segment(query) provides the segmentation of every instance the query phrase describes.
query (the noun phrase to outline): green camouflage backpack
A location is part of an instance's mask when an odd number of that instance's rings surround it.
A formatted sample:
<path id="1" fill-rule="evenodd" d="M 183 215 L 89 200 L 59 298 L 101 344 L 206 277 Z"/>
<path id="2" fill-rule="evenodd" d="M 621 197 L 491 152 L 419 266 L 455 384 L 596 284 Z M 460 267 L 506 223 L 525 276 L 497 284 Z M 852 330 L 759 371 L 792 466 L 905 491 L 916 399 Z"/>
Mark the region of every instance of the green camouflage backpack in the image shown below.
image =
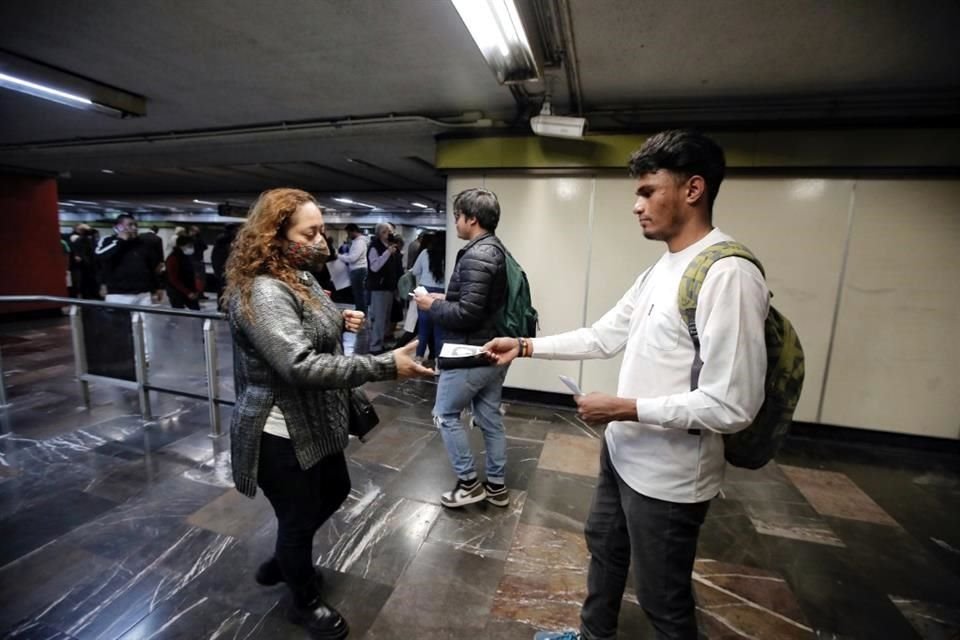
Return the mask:
<path id="1" fill-rule="evenodd" d="M 801 393 L 804 374 L 804 356 L 798 335 L 787 318 L 771 305 L 765 324 L 765 340 L 767 351 L 767 370 L 765 380 L 765 398 L 758 414 L 749 427 L 737 433 L 724 435 L 725 457 L 731 465 L 752 469 L 759 469 L 773 458 L 785 438 Z M 744 246 L 736 242 L 728 241 L 711 245 L 693 259 L 683 274 L 678 293 L 678 305 L 681 316 L 689 331 L 695 347 L 695 357 L 691 372 L 691 390 L 697 388 L 702 362 L 700 356 L 700 343 L 695 323 L 698 295 L 710 267 L 718 260 L 730 257 L 740 257 L 750 261 L 765 275 L 761 262 Z"/>
<path id="2" fill-rule="evenodd" d="M 496 318 L 496 326 L 497 334 L 501 336 L 520 337 L 535 337 L 539 326 L 538 313 L 532 305 L 530 288 L 527 277 L 522 268 L 508 251 L 504 247 L 507 288 L 505 304 Z"/>

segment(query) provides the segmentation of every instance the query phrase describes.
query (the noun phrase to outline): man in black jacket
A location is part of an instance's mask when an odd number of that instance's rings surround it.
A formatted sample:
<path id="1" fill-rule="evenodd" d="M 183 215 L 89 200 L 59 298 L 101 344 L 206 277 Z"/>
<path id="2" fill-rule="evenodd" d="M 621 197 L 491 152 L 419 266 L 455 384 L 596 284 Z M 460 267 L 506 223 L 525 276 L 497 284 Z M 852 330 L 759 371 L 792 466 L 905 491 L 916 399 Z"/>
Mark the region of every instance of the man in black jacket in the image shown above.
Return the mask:
<path id="1" fill-rule="evenodd" d="M 433 415 L 442 435 L 452 465 L 458 479 L 454 488 L 441 496 L 441 504 L 453 508 L 485 500 L 503 508 L 510 503 L 505 485 L 506 439 L 499 408 L 506 369 L 492 366 L 441 371 Z M 500 207 L 495 193 L 484 189 L 467 189 L 456 196 L 453 207 L 458 238 L 469 241 L 458 253 L 446 294 L 428 294 L 414 297 L 419 309 L 429 311 L 434 322 L 442 328 L 445 343 L 482 345 L 496 334 L 496 318 L 506 301 L 506 249 L 494 233 L 500 219 Z M 469 441 L 460 419 L 461 411 L 470 406 L 476 423 L 482 429 L 486 450 L 486 483 L 479 482 Z"/>
<path id="2" fill-rule="evenodd" d="M 151 246 L 138 237 L 136 220 L 130 214 L 122 214 L 117 217 L 113 235 L 102 238 L 94 251 L 103 266 L 103 281 L 107 288 L 106 301 L 149 306 L 152 302 L 151 294 L 160 295 L 157 276 L 162 259 Z"/>

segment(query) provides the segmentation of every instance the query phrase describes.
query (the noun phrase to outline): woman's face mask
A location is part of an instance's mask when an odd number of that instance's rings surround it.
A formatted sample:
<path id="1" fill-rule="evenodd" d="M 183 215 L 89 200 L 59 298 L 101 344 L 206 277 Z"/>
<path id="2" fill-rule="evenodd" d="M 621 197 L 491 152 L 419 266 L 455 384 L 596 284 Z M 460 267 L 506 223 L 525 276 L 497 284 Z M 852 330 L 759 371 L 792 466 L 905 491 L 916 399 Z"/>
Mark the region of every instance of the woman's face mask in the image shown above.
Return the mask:
<path id="1" fill-rule="evenodd" d="M 304 270 L 313 270 L 318 268 L 325 263 L 326 259 L 329 255 L 329 250 L 325 241 L 322 240 L 314 244 L 310 244 L 288 241 L 285 250 L 285 255 L 290 264 L 296 268 Z"/>

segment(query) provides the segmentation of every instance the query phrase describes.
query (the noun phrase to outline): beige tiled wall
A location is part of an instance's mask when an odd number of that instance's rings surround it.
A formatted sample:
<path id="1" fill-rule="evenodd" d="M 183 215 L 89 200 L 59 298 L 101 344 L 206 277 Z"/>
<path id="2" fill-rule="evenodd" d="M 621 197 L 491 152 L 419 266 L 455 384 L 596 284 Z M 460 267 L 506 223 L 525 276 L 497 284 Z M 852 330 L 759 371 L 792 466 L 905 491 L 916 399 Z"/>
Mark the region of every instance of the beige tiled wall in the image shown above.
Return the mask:
<path id="1" fill-rule="evenodd" d="M 795 323 L 807 356 L 807 376 L 796 419 L 954 438 L 960 437 L 960 380 L 953 371 L 960 356 L 960 342 L 954 336 L 960 326 L 960 288 L 954 275 L 960 270 L 960 215 L 955 214 L 960 188 L 956 181 L 924 181 L 785 178 L 731 177 L 724 182 L 716 207 L 714 224 L 751 247 L 766 267 L 774 304 Z M 483 185 L 498 193 L 505 213 L 498 232 L 527 271 L 542 320 L 541 335 L 548 335 L 592 323 L 613 305 L 639 274 L 663 252 L 664 245 L 644 240 L 632 212 L 634 182 L 628 178 L 602 176 L 486 176 L 479 174 L 454 176 L 448 183 L 448 198 L 465 187 Z M 580 380 L 583 389 L 615 392 L 620 357 L 608 361 L 566 362 L 523 361 L 514 366 L 506 382 L 511 387 L 564 392 L 555 375 L 562 372 Z M 845 249 L 852 228 L 850 254 L 822 417 L 818 416 Z M 462 244 L 454 238 L 451 216 L 448 246 L 451 257 Z"/>
<path id="2" fill-rule="evenodd" d="M 825 423 L 954 438 L 960 437 L 960 336 L 960 183 L 954 180 L 861 180 L 856 183 L 854 224 L 822 419 Z"/>

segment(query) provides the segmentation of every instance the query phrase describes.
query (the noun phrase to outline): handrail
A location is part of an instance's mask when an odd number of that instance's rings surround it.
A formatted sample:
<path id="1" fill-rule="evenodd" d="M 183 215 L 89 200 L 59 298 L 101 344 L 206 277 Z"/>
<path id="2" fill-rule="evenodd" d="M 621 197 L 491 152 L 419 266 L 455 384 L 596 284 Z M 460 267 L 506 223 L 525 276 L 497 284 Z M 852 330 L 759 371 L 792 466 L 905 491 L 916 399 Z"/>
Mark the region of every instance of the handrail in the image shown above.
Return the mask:
<path id="1" fill-rule="evenodd" d="M 16 303 L 47 302 L 70 305 L 120 309 L 130 311 L 140 311 L 154 314 L 225 320 L 226 314 L 218 312 L 201 312 L 176 309 L 165 307 L 137 305 L 71 298 L 65 297 L 40 295 L 20 296 L 8 296 L 0 295 L 0 303 Z"/>
<path id="2" fill-rule="evenodd" d="M 210 411 L 210 436 L 213 446 L 213 457 L 210 463 L 205 463 L 198 480 L 220 486 L 229 486 L 229 456 L 220 424 L 219 406 L 233 404 L 219 398 L 219 376 L 217 368 L 216 334 L 211 321 L 227 319 L 224 313 L 173 309 L 167 307 L 136 305 L 42 295 L 10 296 L 0 296 L 0 303 L 53 303 L 70 307 L 70 320 L 77 380 L 85 406 L 90 409 L 89 381 L 100 381 L 138 390 L 142 418 L 146 422 L 152 419 L 150 406 L 149 391 L 155 391 L 199 399 L 204 398 L 199 394 L 150 385 L 147 370 L 147 357 L 143 318 L 143 313 L 203 319 L 204 360 L 207 382 L 207 399 Z M 79 307 L 96 307 L 120 310 L 130 313 L 133 336 L 136 384 L 122 380 L 92 375 L 88 372 L 84 342 L 83 317 Z M 6 420 L 9 403 L 3 380 L 2 358 L 0 360 L 0 419 Z"/>

